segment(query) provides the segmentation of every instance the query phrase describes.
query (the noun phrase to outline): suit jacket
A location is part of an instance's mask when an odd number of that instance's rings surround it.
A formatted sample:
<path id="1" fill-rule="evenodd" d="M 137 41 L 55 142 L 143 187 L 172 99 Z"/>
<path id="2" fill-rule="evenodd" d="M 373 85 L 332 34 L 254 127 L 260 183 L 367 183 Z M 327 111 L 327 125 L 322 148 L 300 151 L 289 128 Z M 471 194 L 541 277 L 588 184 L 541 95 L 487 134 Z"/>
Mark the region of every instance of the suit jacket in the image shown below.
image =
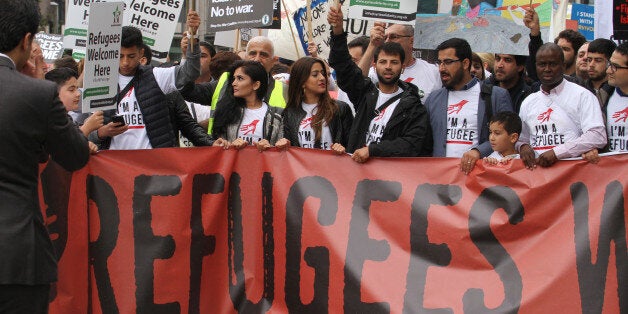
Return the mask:
<path id="1" fill-rule="evenodd" d="M 56 281 L 56 256 L 40 210 L 38 191 L 38 164 L 40 156 L 50 154 L 53 160 L 69 171 L 79 169 L 87 163 L 89 156 L 89 151 L 86 139 L 72 121 L 58 97 L 57 86 L 52 82 L 30 78 L 17 72 L 13 63 L 9 58 L 0 55 L 0 146 L 3 150 L 0 154 L 0 250 L 0 284 L 45 284 Z"/>
<path id="2" fill-rule="evenodd" d="M 430 123 L 432 127 L 434 141 L 433 142 L 433 157 L 446 157 L 447 118 L 448 90 L 444 87 L 440 89 L 432 92 L 426 100 L 425 105 L 428 108 Z M 489 140 L 489 130 L 487 118 L 485 101 L 480 93 L 477 118 L 478 117 L 477 125 L 482 127 L 479 131 L 479 146 L 473 147 L 479 151 L 482 157 L 489 156 L 492 152 Z M 497 86 L 492 86 L 491 100 L 492 114 L 494 115 L 499 112 L 506 111 L 513 111 L 509 94 L 505 89 Z M 470 88 L 476 84 L 482 84 L 474 78 L 471 82 L 466 85 L 465 88 Z"/>

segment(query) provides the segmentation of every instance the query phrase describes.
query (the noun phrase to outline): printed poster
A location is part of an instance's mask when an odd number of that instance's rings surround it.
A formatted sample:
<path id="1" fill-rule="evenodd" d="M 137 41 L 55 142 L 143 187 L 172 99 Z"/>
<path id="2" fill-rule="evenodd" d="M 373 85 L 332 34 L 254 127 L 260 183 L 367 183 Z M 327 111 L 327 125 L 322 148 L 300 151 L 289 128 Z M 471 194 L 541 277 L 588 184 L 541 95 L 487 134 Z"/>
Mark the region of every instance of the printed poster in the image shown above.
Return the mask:
<path id="1" fill-rule="evenodd" d="M 266 0 L 211 0 L 209 7 L 208 31 L 213 32 L 230 30 L 242 28 L 251 28 L 272 26 L 274 22 L 274 13 L 275 2 Z"/>
<path id="2" fill-rule="evenodd" d="M 584 35 L 589 42 L 595 39 L 594 34 L 594 20 L 595 22 L 594 7 L 591 5 L 573 3 L 572 6 L 571 19 L 577 21 L 578 27 L 577 31 Z"/>
<path id="3" fill-rule="evenodd" d="M 58 59 L 62 57 L 64 48 L 63 43 L 63 35 L 55 34 L 51 34 L 40 32 L 35 35 L 35 39 L 39 44 L 42 51 L 43 56 L 44 60 L 47 64 L 53 64 L 54 60 Z"/>
<path id="4" fill-rule="evenodd" d="M 131 0 L 124 0 L 125 11 L 123 25 L 136 27 L 142 31 L 144 42 L 151 47 L 153 54 L 153 59 L 160 62 L 165 62 L 185 0 L 179 0 L 161 1 L 153 0 L 149 1 Z M 66 27 L 64 31 L 64 45 L 66 49 L 73 49 L 73 58 L 82 60 L 85 56 L 85 50 L 90 4 L 96 3 L 89 0 L 69 0 L 66 14 Z M 112 0 L 103 0 L 99 2 L 107 2 Z"/>
<path id="5" fill-rule="evenodd" d="M 84 90 L 82 94 L 82 112 L 90 112 L 115 108 L 114 98 L 118 92 L 118 74 L 124 2 L 97 2 L 90 6 L 89 26 L 87 33 L 86 49 L 84 73 Z"/>
<path id="6" fill-rule="evenodd" d="M 418 0 L 350 0 L 349 17 L 352 18 L 386 22 L 390 23 L 414 25 L 416 17 L 415 14 L 418 2 Z"/>

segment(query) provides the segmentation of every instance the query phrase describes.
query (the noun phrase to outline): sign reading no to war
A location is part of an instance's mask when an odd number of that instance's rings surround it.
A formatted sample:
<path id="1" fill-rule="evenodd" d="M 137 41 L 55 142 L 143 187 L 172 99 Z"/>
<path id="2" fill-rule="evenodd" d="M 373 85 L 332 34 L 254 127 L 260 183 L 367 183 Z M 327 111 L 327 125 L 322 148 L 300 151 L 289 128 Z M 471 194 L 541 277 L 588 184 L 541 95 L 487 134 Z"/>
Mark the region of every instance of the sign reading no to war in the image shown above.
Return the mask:
<path id="1" fill-rule="evenodd" d="M 211 32 L 232 30 L 242 28 L 256 28 L 265 27 L 273 25 L 274 15 L 274 1 L 268 0 L 209 0 L 209 16 L 207 29 Z"/>
<path id="2" fill-rule="evenodd" d="M 479 162 L 469 176 L 461 173 L 456 158 L 374 158 L 365 164 L 355 164 L 348 155 L 336 156 L 328 151 L 294 148 L 285 151 L 271 150 L 261 153 L 251 147 L 239 151 L 205 147 L 192 149 L 173 148 L 132 151 L 105 151 L 91 157 L 87 166 L 71 175 L 48 166 L 42 173 L 41 205 L 59 256 L 59 278 L 49 312 L 54 313 L 442 313 L 461 314 L 508 313 L 527 314 L 550 313 L 586 313 L 615 314 L 628 312 L 628 267 L 627 238 L 628 154 L 605 157 L 596 166 L 582 161 L 560 161 L 550 168 L 526 169 L 520 159 L 506 165 L 490 166 Z"/>
<path id="3" fill-rule="evenodd" d="M 118 74 L 123 14 L 124 2 L 97 2 L 90 5 L 89 24 L 87 35 L 84 75 L 83 107 L 82 112 L 90 112 L 115 108 L 114 99 L 118 92 Z"/>
<path id="4" fill-rule="evenodd" d="M 151 47 L 154 59 L 161 62 L 165 62 L 185 0 L 152 0 L 148 1 L 136 0 L 124 0 L 124 20 L 122 25 L 127 26 L 133 26 L 137 28 L 142 32 L 144 42 Z M 70 0 L 68 4 L 66 19 L 66 28 L 64 32 L 64 40 L 65 48 L 69 49 L 73 49 L 73 57 L 76 59 L 81 59 L 85 57 L 85 47 L 90 5 L 97 2 L 91 0 Z M 113 0 L 101 0 L 100 2 L 109 2 Z"/>

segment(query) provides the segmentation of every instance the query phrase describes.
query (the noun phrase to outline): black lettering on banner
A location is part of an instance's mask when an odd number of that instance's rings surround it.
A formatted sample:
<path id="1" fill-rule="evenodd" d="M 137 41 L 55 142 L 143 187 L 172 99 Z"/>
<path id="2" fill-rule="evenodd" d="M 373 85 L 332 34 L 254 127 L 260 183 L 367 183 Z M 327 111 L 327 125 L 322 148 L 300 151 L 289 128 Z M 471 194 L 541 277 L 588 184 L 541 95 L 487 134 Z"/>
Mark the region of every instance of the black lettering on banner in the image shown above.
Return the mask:
<path id="1" fill-rule="evenodd" d="M 285 295 L 287 308 L 290 313 L 328 313 L 329 290 L 329 269 L 330 265 L 329 254 L 329 249 L 323 246 L 309 247 L 305 249 L 304 258 L 307 265 L 315 269 L 314 284 L 314 297 L 310 304 L 305 304 L 301 301 L 300 294 L 301 279 L 300 275 L 301 255 L 302 245 L 301 247 L 304 207 L 305 201 L 310 197 L 320 198 L 320 207 L 317 214 L 319 225 L 328 226 L 335 222 L 338 209 L 338 195 L 334 187 L 328 179 L 319 176 L 303 177 L 296 181 L 290 189 L 286 205 L 286 264 Z"/>
<path id="2" fill-rule="evenodd" d="M 133 200 L 133 223 L 135 264 L 136 300 L 136 313 L 180 313 L 180 302 L 174 302 L 163 304 L 154 304 L 154 259 L 168 259 L 174 254 L 175 244 L 172 235 L 162 236 L 155 236 L 151 225 L 152 221 L 151 204 L 152 196 L 171 196 L 176 195 L 180 192 L 182 184 L 178 176 L 141 175 L 135 178 Z"/>
<path id="3" fill-rule="evenodd" d="M 369 238 L 367 229 L 370 222 L 369 212 L 372 201 L 380 201 L 393 202 L 399 198 L 402 188 L 401 183 L 392 181 L 374 180 L 361 180 L 357 186 L 351 216 L 349 235 L 344 270 L 344 313 L 390 313 L 390 305 L 386 302 L 380 302 L 366 303 L 361 300 L 361 281 L 364 262 L 368 260 L 377 261 L 385 261 L 390 254 L 390 246 L 386 240 L 376 240 Z"/>
<path id="4" fill-rule="evenodd" d="M 615 254 L 617 273 L 618 292 L 620 313 L 628 313 L 628 254 L 626 240 L 624 189 L 619 181 L 614 181 L 607 185 L 601 215 L 600 226 L 605 226 L 599 230 L 598 247 L 594 265 L 592 261 L 592 256 L 589 235 L 589 198 L 586 186 L 581 182 L 572 184 L 570 188 L 574 210 L 576 263 L 582 308 L 582 313 L 602 313 L 603 308 L 607 273 L 611 249 L 610 242 L 613 241 L 615 245 Z"/>
<path id="5" fill-rule="evenodd" d="M 46 225 L 56 252 L 57 262 L 63 254 L 68 240 L 68 208 L 70 192 L 70 187 L 72 180 L 72 173 L 64 169 L 57 163 L 52 160 L 50 160 L 40 175 L 44 204 L 48 205 L 45 211 Z M 57 295 L 56 283 L 51 283 L 49 300 L 51 301 L 55 299 Z"/>
<path id="6" fill-rule="evenodd" d="M 460 187 L 453 185 L 441 185 L 423 184 L 417 187 L 412 205 L 410 232 L 411 256 L 409 267 L 406 280 L 406 290 L 404 298 L 404 313 L 437 313 L 441 314 L 454 313 L 451 308 L 429 309 L 423 307 L 427 273 L 429 266 L 447 266 L 451 261 L 451 251 L 446 243 L 439 244 L 431 243 L 428 238 L 427 232 L 428 226 L 428 211 L 431 205 L 450 206 L 457 204 L 461 198 L 462 193 Z"/>
<path id="7" fill-rule="evenodd" d="M 87 175 L 87 185 L 86 189 L 88 202 L 92 199 L 98 209 L 98 216 L 100 227 L 100 233 L 96 241 L 89 243 L 89 262 L 93 267 L 100 305 L 103 313 L 119 313 L 119 311 L 109 275 L 107 262 L 116 246 L 118 236 L 120 220 L 118 203 L 117 198 L 112 187 L 104 180 L 97 176 Z M 91 283 L 88 287 L 88 295 L 91 296 Z M 92 306 L 90 301 L 88 308 Z"/>
<path id="8" fill-rule="evenodd" d="M 488 309 L 484 303 L 484 293 L 481 289 L 473 288 L 467 290 L 463 297 L 463 305 L 464 313 L 517 313 L 521 305 L 523 285 L 521 275 L 516 265 L 506 250 L 492 232 L 490 222 L 492 216 L 497 209 L 505 209 L 510 224 L 515 225 L 523 221 L 524 217 L 524 208 L 518 196 L 511 188 L 503 186 L 496 186 L 483 190 L 471 208 L 469 219 L 469 233 L 472 241 L 493 267 L 503 283 L 504 289 L 504 301 L 495 309 Z"/>
<path id="9" fill-rule="evenodd" d="M 219 194 L 224 191 L 225 183 L 224 177 L 220 174 L 198 174 L 193 177 L 192 198 L 192 210 L 190 220 L 191 234 L 190 257 L 190 280 L 189 313 L 195 314 L 200 312 L 200 296 L 203 258 L 214 253 L 216 245 L 216 237 L 213 235 L 205 235 L 202 220 L 202 199 L 204 194 Z"/>
<path id="10" fill-rule="evenodd" d="M 256 303 L 251 302 L 246 295 L 244 269 L 243 265 L 244 257 L 242 211 L 242 204 L 240 184 L 241 178 L 239 174 L 234 172 L 231 176 L 229 185 L 228 208 L 228 241 L 229 289 L 230 297 L 235 309 L 240 313 L 266 313 L 270 308 L 274 300 L 274 253 L 273 208 L 272 197 L 273 179 L 269 172 L 264 172 L 262 180 L 262 216 L 264 271 L 264 290 L 261 300 Z M 232 274 L 235 274 L 235 281 Z"/>

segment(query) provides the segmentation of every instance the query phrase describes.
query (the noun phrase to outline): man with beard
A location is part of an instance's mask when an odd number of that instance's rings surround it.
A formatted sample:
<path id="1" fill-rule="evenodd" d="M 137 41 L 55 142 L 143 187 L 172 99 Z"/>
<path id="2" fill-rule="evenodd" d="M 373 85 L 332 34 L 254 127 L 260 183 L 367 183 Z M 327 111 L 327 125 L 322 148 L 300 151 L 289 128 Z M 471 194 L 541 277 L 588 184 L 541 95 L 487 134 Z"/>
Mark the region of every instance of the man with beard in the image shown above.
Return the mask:
<path id="1" fill-rule="evenodd" d="M 487 82 L 508 90 L 513 108 L 516 113 L 518 113 L 522 102 L 531 92 L 530 86 L 526 83 L 524 79 L 525 65 L 527 57 L 526 56 L 506 54 L 495 54 L 494 75 L 489 78 Z"/>
<path id="2" fill-rule="evenodd" d="M 603 148 L 606 144 L 606 132 L 602 116 L 602 112 L 594 95 L 586 89 L 574 83 L 565 80 L 563 76 L 564 66 L 564 55 L 560 46 L 552 43 L 546 43 L 538 51 L 536 57 L 536 68 L 541 84 L 541 90 L 530 95 L 523 101 L 520 111 L 520 116 L 523 124 L 520 136 L 520 155 L 528 169 L 533 169 L 537 164 L 543 167 L 548 167 L 552 165 L 559 159 L 576 157 L 595 148 Z M 536 158 L 536 153 L 540 155 Z"/>
<path id="3" fill-rule="evenodd" d="M 417 87 L 399 79 L 405 58 L 405 52 L 399 43 L 390 42 L 382 44 L 375 52 L 375 67 L 379 80 L 376 85 L 369 78 L 362 75 L 362 71 L 351 59 L 347 45 L 347 34 L 343 29 L 343 14 L 338 6 L 329 8 L 328 21 L 333 26 L 331 38 L 331 50 L 329 60 L 330 65 L 336 70 L 339 87 L 347 93 L 356 110 L 356 115 L 352 125 L 346 152 L 353 153 L 352 160 L 361 163 L 365 162 L 371 157 L 401 157 L 430 156 L 432 144 L 427 112 L 420 100 Z"/>
<path id="4" fill-rule="evenodd" d="M 607 83 L 607 71 L 609 60 L 617 45 L 609 39 L 599 38 L 592 41 L 589 45 L 587 51 L 588 76 L 589 78 L 585 83 L 585 87 L 595 94 L 602 109 L 605 107 L 614 88 Z"/>
<path id="5" fill-rule="evenodd" d="M 410 25 L 396 24 L 391 24 L 388 28 L 384 22 L 375 22 L 370 34 L 370 42 L 359 64 L 364 74 L 369 76 L 373 82 L 377 82 L 377 77 L 375 69 L 372 65 L 373 53 L 377 47 L 381 46 L 385 42 L 395 42 L 400 44 L 404 50 L 405 55 L 405 59 L 401 76 L 401 80 L 413 84 L 419 88 L 419 93 L 423 102 L 424 102 L 431 92 L 442 87 L 441 83 L 439 79 L 438 70 L 435 66 L 421 59 L 416 58 L 412 55 L 414 42 L 414 27 Z"/>
<path id="6" fill-rule="evenodd" d="M 493 114 L 504 111 L 512 111 L 510 97 L 505 89 L 495 86 L 483 85 L 470 74 L 472 53 L 470 45 L 465 39 L 453 38 L 443 42 L 437 47 L 439 71 L 444 88 L 435 91 L 427 98 L 426 103 L 434 136 L 433 157 L 461 157 L 461 171 L 467 174 L 472 170 L 477 160 L 492 154 L 489 138 L 488 122 Z"/>

